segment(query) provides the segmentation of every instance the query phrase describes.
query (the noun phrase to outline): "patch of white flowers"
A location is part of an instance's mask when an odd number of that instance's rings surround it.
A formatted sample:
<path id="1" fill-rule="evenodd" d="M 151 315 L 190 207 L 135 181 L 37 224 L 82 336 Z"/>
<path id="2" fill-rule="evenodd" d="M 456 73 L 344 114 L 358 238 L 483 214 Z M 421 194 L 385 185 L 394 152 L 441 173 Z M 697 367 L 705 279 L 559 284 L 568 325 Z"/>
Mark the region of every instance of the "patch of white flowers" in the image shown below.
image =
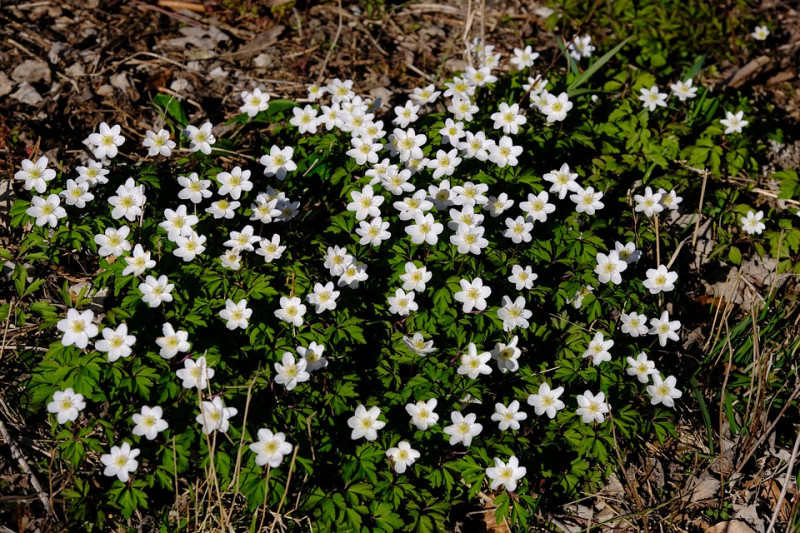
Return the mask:
<path id="1" fill-rule="evenodd" d="M 333 130 L 349 135 L 347 154 L 371 181 L 351 190 L 345 201 L 363 257 L 395 234 L 422 251 L 444 240 L 458 256 L 490 254 L 484 212 L 502 224 L 502 236 L 520 249 L 531 240 L 537 225 L 570 210 L 589 218 L 604 208 L 604 192 L 580 181 L 568 162 L 542 176 L 549 188 L 518 199 L 473 181 L 458 182 L 458 168 L 466 162 L 515 168 L 526 152 L 518 135 L 522 127 L 538 119 L 542 125 L 565 121 L 573 106 L 566 92 L 547 92 L 548 80 L 529 78 L 531 106 L 542 114 L 538 118 L 515 103 L 502 102 L 491 116 L 494 128 L 480 132 L 472 119 L 479 110 L 476 89 L 497 79 L 491 74 L 498 61 L 488 45 L 480 49 L 481 65 L 445 84 L 444 92 L 431 85 L 415 89 L 407 102 L 394 108 L 392 120 L 376 120 L 373 102 L 357 97 L 350 79 L 308 88 L 310 103 L 330 95 L 329 105 L 294 107 L 289 123 L 301 134 Z M 216 173 L 216 198 L 211 181 L 194 173 L 177 177 L 180 204 L 164 211 L 158 226 L 172 254 L 185 263 L 207 258 L 208 237 L 195 229 L 205 211 L 221 226 L 244 215 L 243 205 L 251 209 L 250 224 L 239 223 L 227 232 L 226 252 L 218 259 L 227 270 L 240 270 L 243 257 L 259 255 L 265 264 L 281 260 L 291 247 L 277 232 L 268 238 L 261 230 L 264 225 L 290 221 L 300 213 L 301 203 L 270 187 L 261 190 L 249 171 L 238 166 Z M 526 350 L 512 332 L 529 328 L 533 312 L 525 296 L 538 279 L 534 265 L 510 264 L 507 287 L 488 287 L 481 277 L 462 277 L 451 295 L 462 313 L 496 313 L 507 340 L 489 349 L 470 342 L 453 364 L 465 380 L 487 379 L 494 366 L 502 373 L 518 371 Z M 123 223 L 93 237 L 98 257 L 123 258 L 127 265 L 122 276 L 136 276 L 141 301 L 152 309 L 169 306 L 184 280 L 172 280 L 154 270 L 158 267 L 135 230 L 146 210 L 145 185 L 130 178 L 107 200 L 111 217 Z M 288 329 L 306 327 L 320 315 L 337 312 L 341 291 L 356 290 L 366 278 L 369 265 L 340 246 L 330 246 L 321 261 L 331 278 L 315 280 L 306 294 L 284 294 L 268 313 Z M 59 195 L 34 196 L 27 212 L 39 226 L 57 227 L 67 213 L 60 200 L 71 209 L 81 209 L 96 198 L 89 190 L 107 182 L 109 171 L 103 168 L 125 142 L 120 126 L 103 124 L 85 142 L 99 163 L 91 160 Z M 98 328 L 92 312 L 70 309 L 57 325 L 63 345 L 83 350 L 102 332 L 94 347 L 112 363 L 130 357 L 142 342 L 123 323 Z M 175 375 L 183 387 L 202 394 L 210 389 L 215 372 L 203 355 L 193 354 L 187 331 L 166 321 L 154 341 L 162 358 L 177 360 Z M 334 364 L 336 354 L 323 357 L 325 346 L 312 341 L 274 363 L 273 381 L 289 392 L 312 380 L 312 373 Z M 397 283 L 385 297 L 385 307 L 400 322 L 421 308 L 417 298 L 431 285 L 435 266 L 407 260 Z M 644 352 L 628 360 L 627 374 L 644 384 L 652 402 L 672 407 L 681 394 L 672 375 L 664 379 Z M 633 338 L 656 335 L 660 345 L 677 340 L 680 323 L 665 312 L 652 320 L 634 311 L 620 312 L 621 331 Z M 597 282 L 618 285 L 642 254 L 632 243 L 616 243 L 615 248 L 595 254 Z M 293 449 L 282 434 L 263 428 L 250 446 L 257 465 L 276 468 Z M 217 395 L 201 401 L 195 420 L 204 433 L 226 432 L 238 411 Z M 359 406 L 347 421 L 351 439 L 374 441 L 385 425 L 379 406 Z M 259 159 L 265 177 L 284 181 L 296 172 L 295 147 L 274 145 Z M 476 414 L 452 411 L 443 431 L 450 444 L 468 447 L 483 431 Z M 536 415 L 553 419 L 565 408 L 564 387 L 544 382 L 526 398 Z M 100 458 L 107 474 L 124 482 L 137 468 L 139 451 L 125 442 Z M 15 177 L 26 189 L 43 195 L 56 176 L 44 156 L 35 162 L 25 159 Z M 635 211 L 649 217 L 678 208 L 681 198 L 673 191 L 646 189 L 635 197 Z M 246 299 L 226 299 L 216 314 L 228 330 L 252 331 L 254 310 Z M 603 423 L 611 408 L 603 392 L 586 391 L 573 399 L 574 414 L 586 423 Z M 487 472 L 491 489 L 514 490 L 527 471 L 513 455 L 506 463 L 497 458 Z M 69 388 L 55 393 L 47 407 L 60 424 L 74 422 L 85 407 L 84 397 Z M 152 440 L 169 427 L 160 406 L 144 406 L 133 417 L 133 434 Z M 441 129 L 442 147 L 428 144 L 435 132 L 418 132 L 414 124 L 442 96 L 451 115 Z M 415 399 L 405 406 L 412 426 L 423 432 L 438 423 L 437 398 Z M 517 400 L 496 404 L 493 418 L 501 431 L 517 431 L 528 417 Z M 616 342 L 597 330 L 582 355 L 597 367 L 619 356 L 612 351 Z M 211 122 L 185 128 L 189 151 L 210 155 L 216 142 Z M 674 290 L 677 274 L 660 265 L 648 270 L 643 285 L 652 295 Z M 404 473 L 421 456 L 406 440 L 385 451 L 398 475 Z M 170 157 L 176 145 L 165 130 L 147 131 L 143 144 L 149 156 Z M 270 97 L 257 88 L 242 92 L 240 111 L 252 118 L 268 109 Z M 420 332 L 408 333 L 401 342 L 416 357 L 428 357 L 438 349 Z M 667 105 L 668 95 L 655 87 L 641 90 L 640 98 L 650 112 Z M 516 70 L 531 69 L 538 55 L 528 47 L 515 50 L 511 63 Z M 579 36 L 568 47 L 575 61 L 592 56 L 591 37 Z M 690 79 L 671 85 L 672 94 L 682 102 L 695 97 L 698 89 Z M 743 230 L 751 234 L 763 231 L 762 212 L 750 211 L 741 221 Z M 747 123 L 738 112 L 721 121 L 729 133 L 740 131 Z M 585 286 L 569 300 L 577 308 L 594 287 Z M 435 182 L 418 190 L 411 177 L 426 174 Z"/>

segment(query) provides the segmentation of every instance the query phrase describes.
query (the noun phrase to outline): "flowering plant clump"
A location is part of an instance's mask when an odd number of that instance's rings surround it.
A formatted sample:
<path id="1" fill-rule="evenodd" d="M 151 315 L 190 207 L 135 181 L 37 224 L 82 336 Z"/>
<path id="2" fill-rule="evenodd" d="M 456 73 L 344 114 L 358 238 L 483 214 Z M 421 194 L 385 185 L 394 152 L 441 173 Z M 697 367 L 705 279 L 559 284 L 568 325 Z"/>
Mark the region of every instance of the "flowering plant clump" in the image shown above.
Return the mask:
<path id="1" fill-rule="evenodd" d="M 22 161 L 15 177 L 26 192 L 12 209 L 12 223 L 29 229 L 17 260 L 62 265 L 70 255 L 90 266 L 91 289 L 54 288 L 63 304 L 31 303 L 53 341 L 34 369 L 26 395 L 44 412 L 51 413 L 59 457 L 75 477 L 75 488 L 64 493 L 77 519 L 96 509 L 118 509 L 126 517 L 209 476 L 216 487 L 203 503 L 228 521 L 226 491 L 243 495 L 250 511 L 262 506 L 307 518 L 322 530 L 446 530 L 452 507 L 494 490 L 499 515 L 524 528 L 538 503 L 532 489 L 570 498 L 598 487 L 612 468 L 614 439 L 672 435 L 671 411 L 683 400 L 675 355 L 681 336 L 679 209 L 696 200 L 698 184 L 692 166 L 707 166 L 714 175 L 752 169 L 740 131 L 749 123 L 739 113 L 720 120 L 718 100 L 702 86 L 698 66 L 658 85 L 651 73 L 609 67 L 622 45 L 597 59 L 590 35 L 574 40 L 567 52 L 587 70 L 538 71 L 531 46 L 515 50 L 506 66 L 481 42 L 478 63 L 445 83 L 419 88 L 388 108 L 359 94 L 357 81 L 339 79 L 309 89 L 308 104 L 275 99 L 259 88 L 244 90 L 230 123 L 261 134 L 263 144 L 242 147 L 249 157 L 223 158 L 237 142 L 200 116 L 191 126 L 178 102 L 156 99 L 170 128 L 139 135 L 102 123 L 85 141 L 94 159 L 81 168 L 54 173 L 45 157 Z M 748 234 L 762 233 L 771 222 L 751 209 L 737 221 Z M 20 298 L 29 298 L 42 285 L 14 272 Z M 115 159 L 121 149 L 141 156 L 137 165 Z M 731 138 L 733 157 L 714 142 Z M 595 82 L 604 64 L 608 78 Z"/>

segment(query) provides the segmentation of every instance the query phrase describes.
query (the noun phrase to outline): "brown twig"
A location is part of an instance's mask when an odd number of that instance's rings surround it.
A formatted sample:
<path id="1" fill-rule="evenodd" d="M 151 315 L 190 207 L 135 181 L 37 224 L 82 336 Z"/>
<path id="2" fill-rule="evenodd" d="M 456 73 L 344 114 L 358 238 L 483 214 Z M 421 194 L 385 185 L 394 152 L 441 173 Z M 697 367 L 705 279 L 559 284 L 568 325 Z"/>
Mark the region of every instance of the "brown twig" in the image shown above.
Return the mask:
<path id="1" fill-rule="evenodd" d="M 784 479 L 783 486 L 776 504 L 769 524 L 766 533 L 771 533 L 773 530 L 787 492 L 793 472 L 794 465 L 800 448 L 800 426 L 798 426 L 798 432 L 790 459 L 788 465 L 786 475 Z"/>
<path id="2" fill-rule="evenodd" d="M 7 443 L 10 449 L 12 458 L 16 459 L 20 467 L 25 474 L 29 476 L 31 484 L 36 492 L 40 501 L 49 515 L 58 523 L 59 520 L 50 503 L 49 497 L 44 491 L 35 474 L 19 449 L 11 437 L 4 423 L 0 419 L 0 434 Z"/>

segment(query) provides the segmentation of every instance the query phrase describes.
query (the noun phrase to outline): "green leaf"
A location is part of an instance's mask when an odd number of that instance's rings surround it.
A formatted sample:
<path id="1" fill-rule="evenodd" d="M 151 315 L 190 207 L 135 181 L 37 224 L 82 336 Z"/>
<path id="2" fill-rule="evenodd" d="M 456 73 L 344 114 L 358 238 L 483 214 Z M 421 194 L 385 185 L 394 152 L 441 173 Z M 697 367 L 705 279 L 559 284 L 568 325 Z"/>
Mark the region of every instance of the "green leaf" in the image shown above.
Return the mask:
<path id="1" fill-rule="evenodd" d="M 593 75 L 599 71 L 604 65 L 622 49 L 632 38 L 631 36 L 621 42 L 607 53 L 602 56 L 573 81 L 567 88 L 567 93 L 569 96 L 573 96 L 573 91 L 577 90 L 582 85 L 591 79 Z"/>
<path id="2" fill-rule="evenodd" d="M 183 127 L 187 126 L 189 123 L 188 118 L 179 100 L 174 95 L 159 94 L 153 97 L 153 103 L 158 106 L 164 109 L 167 115 L 175 121 L 179 125 Z"/>

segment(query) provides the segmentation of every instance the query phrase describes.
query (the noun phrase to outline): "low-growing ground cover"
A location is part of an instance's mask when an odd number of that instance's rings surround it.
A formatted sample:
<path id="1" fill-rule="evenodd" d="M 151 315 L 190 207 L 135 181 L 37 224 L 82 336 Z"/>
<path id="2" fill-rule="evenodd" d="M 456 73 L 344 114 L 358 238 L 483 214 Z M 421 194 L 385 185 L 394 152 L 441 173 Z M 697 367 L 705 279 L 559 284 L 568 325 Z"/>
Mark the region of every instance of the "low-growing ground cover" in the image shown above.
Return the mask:
<path id="1" fill-rule="evenodd" d="M 103 121 L 85 138 L 86 163 L 57 172 L 38 154 L 20 162 L 13 177 L 19 193 L 9 214 L 16 244 L 2 252 L 13 266 L 14 297 L 3 307 L 8 327 L 36 321 L 40 350 L 15 350 L 27 377 L 13 397 L 50 427 L 51 462 L 65 476 L 58 513 L 76 527 L 112 527 L 149 517 L 165 529 L 286 528 L 329 530 L 450 530 L 463 521 L 479 499 L 492 503 L 494 519 L 515 528 L 543 527 L 554 505 L 597 492 L 642 449 L 680 444 L 677 410 L 708 429 L 708 454 L 716 456 L 714 432 L 742 435 L 751 457 L 761 443 L 757 425 L 783 428 L 792 414 L 795 340 L 779 338 L 795 308 L 768 286 L 746 320 L 734 325 L 727 292 L 699 310 L 697 243 L 709 244 L 705 258 L 739 264 L 755 255 L 773 259 L 775 273 L 796 271 L 800 232 L 791 208 L 757 205 L 749 190 L 760 185 L 767 136 L 783 136 L 743 95 L 713 91 L 705 83 L 709 57 L 686 51 L 671 63 L 630 61 L 653 38 L 619 31 L 600 42 L 576 31 L 539 52 L 528 45 L 501 51 L 480 38 L 469 41 L 467 70 L 384 102 L 360 94 L 358 80 L 335 79 L 309 86 L 301 103 L 247 87 L 225 124 L 190 119 L 185 104 L 169 93 L 152 98 L 159 117 L 143 136 Z M 67 279 L 43 296 L 46 279 L 32 273 L 77 265 L 90 275 L 78 290 Z M 645 529 L 659 516 L 640 501 L 635 476 L 623 482 L 635 505 L 626 523 Z M 775 174 L 783 199 L 793 197 L 797 174 L 787 168 Z M 713 319 L 708 339 L 688 345 L 685 324 L 697 325 Z M 727 358 L 722 383 L 706 369 Z M 791 430 L 775 432 L 781 446 L 793 444 Z M 718 402 L 719 428 L 710 418 Z M 715 519 L 730 511 L 720 503 Z"/>

